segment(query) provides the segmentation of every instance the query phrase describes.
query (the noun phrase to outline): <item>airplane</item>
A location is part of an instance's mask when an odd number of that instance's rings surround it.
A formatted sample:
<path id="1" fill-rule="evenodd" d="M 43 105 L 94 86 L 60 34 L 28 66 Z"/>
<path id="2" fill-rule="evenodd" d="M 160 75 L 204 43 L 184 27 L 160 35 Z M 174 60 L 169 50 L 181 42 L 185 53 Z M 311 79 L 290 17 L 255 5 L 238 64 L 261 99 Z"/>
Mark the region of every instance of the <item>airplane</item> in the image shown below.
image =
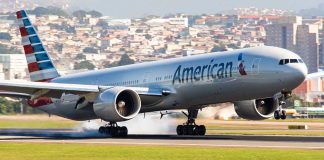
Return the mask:
<path id="1" fill-rule="evenodd" d="M 128 131 L 125 126 L 118 126 L 117 122 L 130 120 L 140 113 L 155 112 L 170 110 L 187 110 L 187 121 L 181 125 L 176 126 L 177 135 L 206 135 L 206 127 L 195 123 L 199 111 L 207 105 L 228 102 L 234 103 L 236 113 L 242 118 L 252 120 L 261 120 L 274 117 L 278 119 L 286 119 L 286 114 L 282 107 L 286 100 L 291 95 L 291 91 L 303 82 L 307 74 L 307 68 L 300 56 L 288 50 L 275 47 L 265 46 L 204 54 L 129 65 L 99 70 L 88 71 L 62 76 L 58 72 L 29 18 L 25 10 L 15 12 L 20 25 L 19 29 L 22 37 L 22 43 L 28 64 L 28 69 L 31 81 L 23 82 L 6 80 L 0 81 L 0 90 L 7 91 L 2 95 L 26 98 L 28 105 L 51 114 L 78 121 L 97 119 L 105 120 L 108 124 L 100 127 L 98 132 L 116 137 L 127 137 Z"/>

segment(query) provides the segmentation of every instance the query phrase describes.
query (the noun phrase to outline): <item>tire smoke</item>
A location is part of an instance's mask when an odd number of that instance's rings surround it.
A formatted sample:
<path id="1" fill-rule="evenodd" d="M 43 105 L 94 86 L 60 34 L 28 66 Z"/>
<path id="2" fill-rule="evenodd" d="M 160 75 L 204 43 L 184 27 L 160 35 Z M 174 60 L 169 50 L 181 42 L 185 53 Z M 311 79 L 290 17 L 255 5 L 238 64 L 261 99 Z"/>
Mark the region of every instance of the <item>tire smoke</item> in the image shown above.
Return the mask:
<path id="1" fill-rule="evenodd" d="M 128 128 L 128 133 L 133 134 L 175 134 L 177 123 L 175 118 L 171 118 L 170 116 L 166 115 L 161 119 L 159 114 L 147 115 L 146 114 L 145 119 L 143 114 L 140 114 L 133 119 L 124 122 L 118 123 L 118 125 L 125 126 Z"/>

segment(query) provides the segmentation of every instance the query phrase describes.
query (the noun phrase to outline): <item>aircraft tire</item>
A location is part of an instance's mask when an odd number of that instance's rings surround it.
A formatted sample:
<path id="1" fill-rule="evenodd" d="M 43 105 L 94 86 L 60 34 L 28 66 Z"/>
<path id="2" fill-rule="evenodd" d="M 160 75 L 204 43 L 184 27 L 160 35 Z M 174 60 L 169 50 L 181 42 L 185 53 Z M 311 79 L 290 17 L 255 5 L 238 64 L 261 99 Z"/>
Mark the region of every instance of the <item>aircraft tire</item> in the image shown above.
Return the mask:
<path id="1" fill-rule="evenodd" d="M 184 135 L 184 126 L 182 125 L 178 125 L 177 128 L 177 135 Z"/>
<path id="2" fill-rule="evenodd" d="M 282 110 L 280 116 L 281 119 L 283 120 L 287 118 L 286 111 L 284 110 Z"/>
<path id="3" fill-rule="evenodd" d="M 206 133 L 206 127 L 203 125 L 199 125 L 201 126 L 197 126 L 197 127 L 198 134 L 196 135 L 205 135 Z"/>
<path id="4" fill-rule="evenodd" d="M 280 117 L 280 113 L 277 109 L 274 113 L 274 117 L 277 121 L 278 120 L 282 117 Z"/>

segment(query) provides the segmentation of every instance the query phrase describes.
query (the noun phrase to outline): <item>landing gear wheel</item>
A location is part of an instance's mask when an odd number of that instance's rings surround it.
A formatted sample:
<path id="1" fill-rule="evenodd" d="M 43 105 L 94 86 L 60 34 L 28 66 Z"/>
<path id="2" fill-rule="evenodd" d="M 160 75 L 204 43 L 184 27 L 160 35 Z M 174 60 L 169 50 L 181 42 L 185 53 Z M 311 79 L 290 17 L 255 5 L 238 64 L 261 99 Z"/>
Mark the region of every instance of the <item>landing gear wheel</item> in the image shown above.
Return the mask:
<path id="1" fill-rule="evenodd" d="M 287 118 L 286 111 L 284 110 L 276 110 L 274 113 L 274 118 L 277 120 L 281 119 L 284 120 Z"/>
<path id="2" fill-rule="evenodd" d="M 100 134 L 104 134 L 105 132 L 105 127 L 100 127 L 98 131 L 99 131 Z"/>
<path id="3" fill-rule="evenodd" d="M 196 125 L 195 120 L 197 118 L 198 110 L 196 109 L 194 110 L 188 110 L 188 114 L 187 114 L 183 112 L 187 117 L 188 118 L 187 122 L 182 125 L 178 125 L 177 128 L 177 135 L 205 135 L 206 131 L 206 127 L 203 125 Z"/>
<path id="4" fill-rule="evenodd" d="M 123 126 L 121 127 L 120 128 L 121 132 L 121 136 L 124 137 L 126 137 L 128 135 L 128 131 L 127 127 Z"/>
<path id="5" fill-rule="evenodd" d="M 277 120 L 281 119 L 280 118 L 280 114 L 279 110 L 276 110 L 274 113 L 274 118 Z"/>
<path id="6" fill-rule="evenodd" d="M 108 124 L 110 125 L 105 126 L 101 126 L 98 131 L 101 134 L 110 135 L 112 137 L 126 137 L 128 134 L 128 129 L 124 126 L 121 127 L 117 126 L 117 123 L 112 123 L 114 122 L 110 123 Z"/>
<path id="7" fill-rule="evenodd" d="M 184 124 L 186 125 L 178 125 L 177 128 L 177 135 L 205 135 L 206 131 L 206 127 L 203 125 L 188 125 Z"/>
<path id="8" fill-rule="evenodd" d="M 283 121 L 284 120 L 287 118 L 286 112 L 287 111 L 283 110 L 282 109 L 280 117 Z"/>
<path id="9" fill-rule="evenodd" d="M 292 96 L 292 92 L 290 91 L 282 91 L 281 93 L 281 97 L 277 98 L 279 99 L 279 103 L 278 110 L 277 109 L 274 113 L 274 118 L 278 120 L 279 119 L 285 120 L 287 117 L 286 111 L 282 109 L 283 107 L 286 103 L 285 101 Z"/>
<path id="10" fill-rule="evenodd" d="M 198 134 L 196 135 L 205 135 L 206 133 L 206 127 L 203 125 L 201 125 L 197 127 Z"/>
<path id="11" fill-rule="evenodd" d="M 194 132 L 194 126 L 192 125 L 188 125 L 186 126 L 187 134 L 188 135 L 195 135 Z"/>
<path id="12" fill-rule="evenodd" d="M 177 128 L 177 135 L 183 135 L 184 133 L 184 126 L 182 125 L 178 125 Z"/>

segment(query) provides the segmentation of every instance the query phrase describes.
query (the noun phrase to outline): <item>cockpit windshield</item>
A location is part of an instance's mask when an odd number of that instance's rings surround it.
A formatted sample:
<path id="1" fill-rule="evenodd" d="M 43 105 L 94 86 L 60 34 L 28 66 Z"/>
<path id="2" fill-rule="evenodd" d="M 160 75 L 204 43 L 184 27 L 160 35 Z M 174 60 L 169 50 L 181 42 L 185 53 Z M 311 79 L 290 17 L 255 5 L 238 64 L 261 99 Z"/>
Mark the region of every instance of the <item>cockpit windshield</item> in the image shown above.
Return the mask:
<path id="1" fill-rule="evenodd" d="M 301 60 L 303 59 L 282 59 L 279 61 L 279 65 L 289 64 L 290 63 L 305 63 Z"/>

